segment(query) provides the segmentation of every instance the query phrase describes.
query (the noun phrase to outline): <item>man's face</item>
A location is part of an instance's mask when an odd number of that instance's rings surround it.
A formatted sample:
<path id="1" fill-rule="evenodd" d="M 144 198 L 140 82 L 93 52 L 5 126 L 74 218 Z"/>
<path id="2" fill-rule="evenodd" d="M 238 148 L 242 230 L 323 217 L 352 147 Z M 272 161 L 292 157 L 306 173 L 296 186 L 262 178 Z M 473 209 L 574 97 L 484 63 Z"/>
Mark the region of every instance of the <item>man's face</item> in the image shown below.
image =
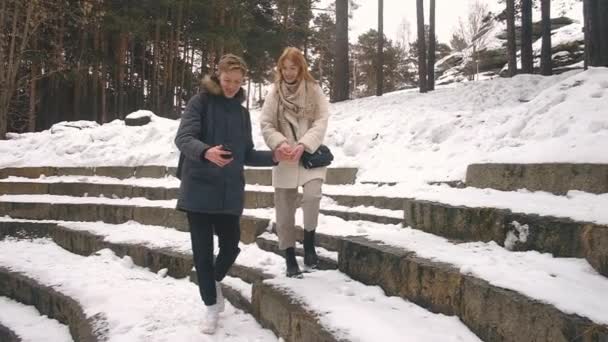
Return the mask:
<path id="1" fill-rule="evenodd" d="M 239 91 L 243 81 L 244 76 L 241 70 L 232 70 L 225 72 L 221 72 L 219 77 L 220 85 L 225 97 L 229 98 L 233 98 Z"/>

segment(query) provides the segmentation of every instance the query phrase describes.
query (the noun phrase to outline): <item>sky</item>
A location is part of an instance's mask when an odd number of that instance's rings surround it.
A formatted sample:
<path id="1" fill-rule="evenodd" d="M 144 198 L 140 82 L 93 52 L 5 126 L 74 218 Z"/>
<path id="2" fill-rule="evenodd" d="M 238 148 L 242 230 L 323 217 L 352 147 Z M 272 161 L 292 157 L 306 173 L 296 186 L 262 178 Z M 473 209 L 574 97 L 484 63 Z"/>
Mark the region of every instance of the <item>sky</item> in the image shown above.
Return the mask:
<path id="1" fill-rule="evenodd" d="M 436 0 L 436 33 L 440 42 L 448 43 L 460 18 L 466 18 L 472 4 L 477 1 L 487 4 L 490 11 L 497 13 L 504 8 L 505 4 L 499 4 L 497 0 Z M 384 34 L 390 39 L 398 39 L 399 26 L 405 20 L 410 23 L 411 36 L 410 41 L 416 40 L 416 0 L 384 0 Z M 360 7 L 353 12 L 353 17 L 349 22 L 349 38 L 350 42 L 356 42 L 359 35 L 371 29 L 377 29 L 378 24 L 377 20 L 378 14 L 377 10 L 378 0 L 355 0 Z M 553 0 L 552 5 L 552 17 L 560 16 L 562 10 L 569 11 L 569 16 L 574 19 L 579 20 L 579 15 L 583 12 L 577 7 L 572 11 L 570 5 L 577 2 L 573 0 Z M 424 0 L 425 24 L 429 19 L 429 0 Z M 540 20 L 539 13 L 535 9 L 532 20 Z M 323 0 L 322 4 L 333 2 L 333 0 Z"/>
<path id="2" fill-rule="evenodd" d="M 476 0 L 438 0 L 436 3 L 436 32 L 440 42 L 448 43 L 450 39 L 455 26 L 458 24 L 459 17 L 465 18 L 471 5 Z M 384 0 L 384 33 L 390 39 L 396 39 L 399 26 L 404 19 L 410 23 L 411 36 L 411 40 L 415 40 L 416 30 L 416 0 Z M 350 41 L 355 41 L 359 35 L 371 29 L 377 29 L 377 10 L 378 0 L 358 0 L 359 8 L 354 11 L 352 20 L 348 23 L 350 28 L 349 37 Z M 479 0 L 488 4 L 490 10 L 500 7 L 496 0 Z M 428 18 L 429 1 L 425 0 L 425 22 L 428 23 Z"/>

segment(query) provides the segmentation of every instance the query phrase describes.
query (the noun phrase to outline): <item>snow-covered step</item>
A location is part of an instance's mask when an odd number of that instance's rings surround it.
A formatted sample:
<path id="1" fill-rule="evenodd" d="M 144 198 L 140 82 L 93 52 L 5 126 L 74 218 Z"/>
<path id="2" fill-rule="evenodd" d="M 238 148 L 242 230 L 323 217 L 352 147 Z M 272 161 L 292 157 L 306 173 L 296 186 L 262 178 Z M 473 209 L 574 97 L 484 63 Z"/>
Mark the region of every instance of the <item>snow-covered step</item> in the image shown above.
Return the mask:
<path id="1" fill-rule="evenodd" d="M 468 166 L 466 174 L 466 185 L 478 188 L 490 188 L 507 191 L 514 191 L 524 188 L 530 191 L 545 191 L 564 196 L 569 190 L 578 190 L 596 194 L 608 193 L 608 164 L 566 163 L 547 163 L 533 164 L 473 164 Z"/>
<path id="2" fill-rule="evenodd" d="M 328 197 L 335 201 L 336 204 L 349 207 L 356 207 L 361 206 L 392 210 L 403 210 L 403 202 L 404 198 L 383 196 L 361 195 L 354 195 L 330 193 L 324 193 L 324 196 Z M 331 188 L 330 191 L 335 192 L 340 190 Z"/>
<path id="3" fill-rule="evenodd" d="M 34 181 L 0 181 L 0 194 L 13 195 L 29 194 L 83 197 L 126 198 L 142 198 L 155 201 L 161 201 L 176 200 L 179 188 L 171 187 L 155 187 L 124 184 L 94 183 L 95 179 L 87 179 L 82 182 L 63 182 L 60 177 L 52 179 L 50 183 L 45 178 Z M 332 197 L 326 197 L 321 209 L 321 213 L 340 217 L 346 220 L 365 220 L 378 223 L 397 224 L 403 222 L 403 209 L 393 210 L 360 205 L 353 208 L 336 204 Z M 274 207 L 274 193 L 271 191 L 245 190 L 244 208 L 265 208 Z M 346 196 L 351 198 L 350 203 L 357 203 L 356 196 Z"/>
<path id="4" fill-rule="evenodd" d="M 307 272 L 302 279 L 278 277 L 253 284 L 253 305 L 256 316 L 260 317 L 262 324 L 291 341 L 481 341 L 456 318 L 429 312 L 414 304 L 397 297 L 387 297 L 380 288 L 359 283 L 335 270 Z"/>
<path id="5" fill-rule="evenodd" d="M 405 204 L 405 216 L 404 225 L 447 238 L 465 241 L 493 241 L 512 250 L 535 250 L 541 252 L 547 252 L 560 257 L 575 257 L 586 258 L 594 268 L 608 277 L 608 225 L 577 221 L 571 219 L 512 212 L 511 210 L 494 208 L 459 206 L 438 202 L 410 199 L 406 199 Z"/>
<path id="6" fill-rule="evenodd" d="M 188 232 L 188 225 L 186 215 L 182 212 L 175 209 L 175 201 L 152 201 L 141 198 L 135 199 L 115 199 L 92 197 L 79 197 L 48 195 L 0 195 L 0 216 L 7 216 L 15 218 L 38 220 L 51 220 L 84 221 L 90 222 L 99 221 L 116 224 L 134 221 L 144 224 L 169 227 Z M 270 220 L 245 215 L 241 219 L 241 240 L 246 243 L 253 243 L 258 235 L 266 231 Z"/>
<path id="7" fill-rule="evenodd" d="M 256 243 L 259 248 L 266 251 L 274 253 L 283 257 L 283 252 L 279 250 L 278 238 L 276 235 L 269 233 L 265 233 L 256 238 Z M 319 269 L 325 270 L 336 269 L 338 268 L 337 262 L 338 258 L 337 252 L 329 251 L 321 247 L 317 247 L 316 251 L 319 258 Z M 304 254 L 302 243 L 296 243 L 295 254 L 303 258 Z"/>
<path id="8" fill-rule="evenodd" d="M 322 341 L 354 340 L 363 341 L 378 341 L 372 333 L 375 329 L 370 326 L 368 330 L 361 330 L 361 322 L 375 322 L 382 332 L 382 336 L 390 340 L 400 336 L 419 336 L 426 341 L 479 341 L 476 337 L 454 317 L 433 314 L 399 298 L 388 298 L 376 287 L 363 286 L 337 272 L 325 274 L 314 272 L 305 274 L 305 288 L 324 289 L 324 294 L 305 293 L 299 290 L 297 284 L 278 286 L 272 283 L 262 283 L 262 277 L 253 283 L 253 295 L 247 296 L 247 292 L 252 286 L 237 279 L 227 278 L 224 285 L 226 295 L 232 297 L 233 292 L 240 292 L 240 300 L 246 301 L 251 298 L 252 311 L 257 319 L 286 340 L 300 340 L 297 336 L 314 336 L 307 340 Z M 160 250 L 174 249 L 178 251 L 187 248 L 187 233 L 159 227 L 141 227 L 137 224 L 111 225 L 99 223 L 75 223 L 63 222 L 58 225 L 68 227 L 72 230 L 82 230 L 108 243 L 108 247 L 130 244 L 146 245 L 149 249 Z M 284 259 L 278 255 L 261 250 L 254 244 L 241 246 L 242 251 L 235 266 L 242 268 L 255 269 L 262 274 L 277 278 L 284 277 Z M 153 258 L 140 258 L 124 258 L 118 263 L 133 268 L 132 263 Z M 359 317 L 341 321 L 336 318 L 348 312 L 358 312 Z M 276 324 L 277 319 L 293 323 L 289 328 Z M 398 316 L 388 320 L 383 319 L 376 323 L 379 316 Z M 310 302 L 313 295 L 322 300 L 318 303 Z M 156 272 L 160 278 L 171 271 Z M 118 259 L 120 254 L 111 254 L 113 259 Z M 110 253 L 108 249 L 103 249 L 100 254 Z M 20 224 L 14 220 L 5 219 L 5 221 Z M 441 327 L 438 333 L 436 327 Z"/>
<path id="9" fill-rule="evenodd" d="M 156 178 L 173 177 L 176 171 L 175 167 L 149 165 L 136 167 L 122 166 L 75 167 L 38 167 L 6 168 L 0 169 L 0 178 L 6 178 L 11 176 L 33 178 L 37 178 L 41 175 L 50 176 L 75 175 L 90 176 L 94 175 L 124 179 L 134 177 Z M 355 168 L 343 168 L 328 168 L 326 179 L 326 184 L 354 184 L 358 170 Z M 256 168 L 254 169 L 245 169 L 245 179 L 248 184 L 271 185 L 272 181 L 271 168 Z"/>
<path id="10" fill-rule="evenodd" d="M 608 338 L 608 312 L 605 308 L 608 298 L 608 279 L 595 272 L 584 259 L 555 258 L 550 255 L 533 252 L 513 252 L 506 250 L 494 243 L 476 243 L 454 244 L 444 239 L 413 229 L 371 234 L 367 237 L 344 237 L 339 255 L 339 270 L 362 283 L 381 286 L 388 296 L 399 296 L 418 304 L 434 312 L 457 316 L 484 341 L 571 341 L 575 340 L 602 341 Z"/>
<path id="11" fill-rule="evenodd" d="M 172 200 L 177 199 L 179 188 L 155 187 L 148 187 L 125 184 L 92 183 L 84 182 L 44 182 L 43 178 L 40 182 L 38 179 L 35 181 L 0 181 L 0 193 L 17 195 L 24 194 L 34 195 L 35 194 L 41 195 L 46 194 L 51 195 L 81 197 L 129 198 L 143 198 L 156 201 L 161 200 Z"/>
<path id="12" fill-rule="evenodd" d="M 25 305 L 6 297 L 0 297 L 0 341 L 13 342 L 13 341 L 34 342 L 38 341 L 59 342 L 70 342 L 74 341 L 70 333 L 68 326 L 46 316 L 41 314 L 34 306 Z"/>
<path id="13" fill-rule="evenodd" d="M 76 341 L 102 341 L 106 338 L 105 328 L 108 324 L 107 318 L 103 313 L 87 314 L 87 310 L 76 297 L 69 293 L 64 292 L 54 287 L 52 281 L 42 281 L 27 271 L 18 267 L 14 267 L 13 263 L 19 265 L 29 265 L 36 262 L 37 255 L 31 249 L 32 256 L 21 256 L 21 260 L 15 260 L 14 256 L 9 256 L 11 248 L 6 247 L 19 241 L 7 238 L 0 241 L 0 296 L 9 298 L 22 304 L 35 307 L 39 313 L 68 326 L 72 338 Z M 63 272 L 57 269 L 54 273 L 50 269 L 45 272 L 51 279 L 55 272 Z M 33 248 L 41 242 L 28 242 Z M 2 316 L 6 315 L 2 309 Z M 47 259 L 47 263 L 53 261 Z M 17 329 L 12 332 L 18 333 Z M 20 333 L 19 338 L 23 339 Z"/>
<path id="14" fill-rule="evenodd" d="M 7 236 L 18 238 L 49 238 L 64 249 L 76 254 L 87 256 L 105 248 L 110 249 L 119 256 L 129 256 L 134 264 L 147 268 L 152 271 L 177 278 L 192 277 L 193 267 L 190 237 L 189 233 L 181 232 L 165 227 L 145 225 L 134 222 L 130 222 L 122 224 L 110 224 L 98 222 L 40 221 L 34 221 L 5 218 L 0 218 L 0 239 Z M 255 268 L 236 264 L 229 273 L 249 283 L 273 276 Z"/>
<path id="15" fill-rule="evenodd" d="M 185 279 L 179 280 L 150 272 L 133 265 L 131 258 L 121 258 L 108 249 L 101 250 L 91 256 L 83 257 L 69 252 L 56 245 L 49 239 L 26 240 L 4 239 L 0 244 L 0 268 L 10 270 L 8 279 L 16 279 L 15 274 L 24 274 L 42 286 L 62 295 L 70 297 L 82 307 L 86 321 L 91 321 L 104 339 L 111 341 L 183 341 L 187 340 L 210 341 L 277 341 L 277 337 L 270 331 L 262 328 L 252 316 L 236 309 L 227 303 L 226 313 L 222 315 L 218 330 L 214 336 L 206 336 L 200 331 L 201 321 L 205 310 L 200 298 L 196 285 Z M 99 339 L 76 339 L 94 341 Z"/>

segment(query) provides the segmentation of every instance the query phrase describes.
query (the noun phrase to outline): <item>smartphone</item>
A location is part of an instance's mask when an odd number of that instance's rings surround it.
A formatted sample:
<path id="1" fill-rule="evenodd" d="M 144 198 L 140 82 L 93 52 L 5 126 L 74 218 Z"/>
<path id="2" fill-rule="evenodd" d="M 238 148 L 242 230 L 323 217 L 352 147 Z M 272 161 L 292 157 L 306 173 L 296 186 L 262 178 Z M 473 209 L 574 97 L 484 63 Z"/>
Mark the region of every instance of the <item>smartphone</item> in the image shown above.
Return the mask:
<path id="1" fill-rule="evenodd" d="M 232 149 L 229 147 L 231 146 L 223 145 L 222 148 L 223 151 L 230 152 L 226 154 L 222 154 L 221 157 L 224 159 L 228 159 L 232 158 Z"/>

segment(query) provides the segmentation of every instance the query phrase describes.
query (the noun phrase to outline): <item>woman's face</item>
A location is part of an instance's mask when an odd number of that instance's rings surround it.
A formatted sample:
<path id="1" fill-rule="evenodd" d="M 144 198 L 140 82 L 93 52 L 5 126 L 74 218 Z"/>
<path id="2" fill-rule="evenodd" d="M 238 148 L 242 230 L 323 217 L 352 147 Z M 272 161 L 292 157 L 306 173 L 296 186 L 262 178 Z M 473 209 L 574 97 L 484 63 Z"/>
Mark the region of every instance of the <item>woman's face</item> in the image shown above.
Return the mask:
<path id="1" fill-rule="evenodd" d="M 281 73 L 283 77 L 284 80 L 288 83 L 292 83 L 296 81 L 300 70 L 299 71 L 300 68 L 288 59 L 285 59 L 282 64 L 281 67 Z"/>
<path id="2" fill-rule="evenodd" d="M 229 98 L 233 98 L 237 94 L 241 87 L 243 80 L 244 76 L 241 70 L 232 70 L 225 72 L 221 72 L 219 76 L 220 84 L 222 90 L 225 97 Z"/>

